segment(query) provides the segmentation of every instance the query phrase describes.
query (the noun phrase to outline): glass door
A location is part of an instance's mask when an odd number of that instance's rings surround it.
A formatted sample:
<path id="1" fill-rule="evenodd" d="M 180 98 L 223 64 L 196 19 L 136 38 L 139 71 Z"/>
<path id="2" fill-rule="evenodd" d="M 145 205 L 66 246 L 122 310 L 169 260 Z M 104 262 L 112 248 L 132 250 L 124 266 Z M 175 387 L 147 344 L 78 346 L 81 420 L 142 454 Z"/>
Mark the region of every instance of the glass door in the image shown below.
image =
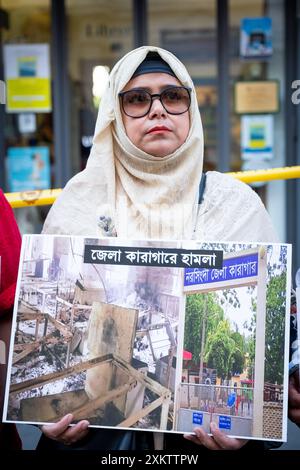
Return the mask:
<path id="1" fill-rule="evenodd" d="M 186 66 L 195 84 L 199 107 L 201 114 L 204 132 L 204 170 L 215 170 L 218 166 L 217 157 L 216 128 L 216 111 L 218 95 L 216 79 L 217 73 L 216 40 L 216 1 L 199 0 L 173 1 L 174 2 L 154 0 L 148 3 L 148 14 L 149 44 L 164 48 L 175 54 Z"/>

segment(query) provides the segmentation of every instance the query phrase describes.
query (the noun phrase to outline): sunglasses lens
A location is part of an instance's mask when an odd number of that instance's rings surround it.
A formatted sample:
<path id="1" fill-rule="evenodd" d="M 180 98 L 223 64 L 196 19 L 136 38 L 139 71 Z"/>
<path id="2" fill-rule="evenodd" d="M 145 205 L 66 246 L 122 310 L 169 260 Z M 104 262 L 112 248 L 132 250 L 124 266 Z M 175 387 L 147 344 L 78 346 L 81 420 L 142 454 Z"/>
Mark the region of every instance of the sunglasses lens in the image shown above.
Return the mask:
<path id="1" fill-rule="evenodd" d="M 123 106 L 124 112 L 128 115 L 132 117 L 139 117 L 145 115 L 149 110 L 151 102 L 151 97 L 149 93 L 145 91 L 141 90 L 133 90 L 125 93 L 122 98 L 123 100 Z"/>
<path id="2" fill-rule="evenodd" d="M 164 106 L 167 111 L 171 114 L 181 114 L 185 112 L 189 109 L 190 103 L 190 96 L 189 92 L 186 88 L 182 87 L 173 87 L 166 90 L 161 94 L 161 98 Z"/>

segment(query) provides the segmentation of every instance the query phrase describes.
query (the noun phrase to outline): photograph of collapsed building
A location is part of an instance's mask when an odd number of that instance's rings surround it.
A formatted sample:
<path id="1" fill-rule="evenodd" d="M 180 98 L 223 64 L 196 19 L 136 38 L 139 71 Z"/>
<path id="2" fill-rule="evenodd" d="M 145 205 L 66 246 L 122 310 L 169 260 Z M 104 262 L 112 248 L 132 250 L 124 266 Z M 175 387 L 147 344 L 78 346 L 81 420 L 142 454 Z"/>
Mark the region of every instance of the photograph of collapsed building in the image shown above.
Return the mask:
<path id="1" fill-rule="evenodd" d="M 173 428 L 173 410 L 175 383 L 174 364 L 176 360 L 179 312 L 182 307 L 182 269 L 177 268 L 84 263 L 84 245 L 115 245 L 115 239 L 97 240 L 80 237 L 37 235 L 26 235 L 23 239 L 14 317 L 5 404 L 5 420 L 9 422 L 48 423 L 57 421 L 71 411 L 75 422 L 81 419 L 88 419 L 92 426 L 168 430 Z M 154 246 L 149 242 L 141 242 L 141 246 Z"/>

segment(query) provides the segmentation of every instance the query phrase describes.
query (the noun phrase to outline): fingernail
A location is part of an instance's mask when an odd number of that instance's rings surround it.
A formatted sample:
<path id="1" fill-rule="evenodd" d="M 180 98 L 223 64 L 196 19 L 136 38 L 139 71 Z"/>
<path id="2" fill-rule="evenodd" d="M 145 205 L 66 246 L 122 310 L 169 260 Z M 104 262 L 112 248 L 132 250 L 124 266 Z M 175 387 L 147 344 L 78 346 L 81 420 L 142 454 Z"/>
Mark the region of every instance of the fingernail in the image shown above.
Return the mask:
<path id="1" fill-rule="evenodd" d="M 191 440 L 192 439 L 192 435 L 190 434 L 184 434 L 183 437 L 188 440 Z"/>
<path id="2" fill-rule="evenodd" d="M 211 422 L 210 424 L 210 428 L 212 432 L 213 431 L 217 430 L 217 426 L 215 422 Z"/>
<path id="3" fill-rule="evenodd" d="M 66 414 L 66 421 L 71 422 L 73 419 L 73 415 L 72 414 L 68 414 L 67 416 Z"/>
<path id="4" fill-rule="evenodd" d="M 89 423 L 88 421 L 84 421 L 83 423 L 82 421 L 80 428 L 81 426 L 81 430 L 84 430 L 88 428 L 89 424 Z"/>

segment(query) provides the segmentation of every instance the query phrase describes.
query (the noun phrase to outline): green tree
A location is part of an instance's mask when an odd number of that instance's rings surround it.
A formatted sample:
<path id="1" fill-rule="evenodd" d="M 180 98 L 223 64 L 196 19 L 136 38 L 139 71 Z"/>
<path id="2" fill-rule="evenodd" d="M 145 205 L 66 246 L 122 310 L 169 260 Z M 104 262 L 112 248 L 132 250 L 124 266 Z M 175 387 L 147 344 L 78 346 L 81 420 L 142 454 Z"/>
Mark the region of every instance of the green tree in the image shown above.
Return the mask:
<path id="1" fill-rule="evenodd" d="M 218 303 L 216 293 L 210 293 L 208 294 L 196 294 L 188 295 L 186 301 L 184 344 L 184 348 L 193 353 L 193 361 L 198 362 L 199 360 L 201 348 L 201 342 L 203 323 L 203 319 L 205 319 L 205 323 L 206 339 L 210 332 L 215 329 L 220 321 L 225 317 L 222 309 Z"/>
<path id="2" fill-rule="evenodd" d="M 284 342 L 285 314 L 286 286 L 286 273 L 285 271 L 280 274 L 271 276 L 267 287 L 266 304 L 266 319 L 265 342 L 265 382 L 283 384 L 283 378 Z M 255 346 L 256 318 L 256 301 L 252 300 L 252 308 L 253 314 L 248 329 L 253 335 L 248 344 L 248 348 L 250 363 L 254 364 L 255 356 Z"/>
<path id="3" fill-rule="evenodd" d="M 234 331 L 236 332 L 231 333 L 231 337 L 233 340 L 235 344 L 235 348 L 232 357 L 231 375 L 234 375 L 242 373 L 244 369 L 245 363 L 245 356 L 246 350 L 245 339 L 243 335 L 241 335 L 238 331 Z"/>
<path id="4" fill-rule="evenodd" d="M 207 363 L 208 367 L 217 369 L 217 376 L 223 379 L 231 376 L 232 374 L 241 373 L 244 367 L 246 347 L 244 337 L 237 331 L 232 331 L 230 325 L 229 321 L 225 319 L 223 310 L 215 293 L 207 294 L 195 294 L 187 296 L 185 326 L 185 331 L 184 348 L 192 352 L 193 356 L 194 362 L 198 363 L 200 358 L 202 334 L 203 326 L 205 322 L 205 341 L 204 356 Z M 226 297 L 230 299 L 230 292 L 228 292 Z"/>
<path id="5" fill-rule="evenodd" d="M 265 355 L 266 359 L 265 376 L 265 381 L 272 383 L 276 383 L 283 384 L 284 341 L 285 315 L 286 278 L 286 274 L 285 272 L 280 275 L 272 277 L 269 283 L 267 291 L 266 324 L 266 346 Z"/>
<path id="6" fill-rule="evenodd" d="M 224 319 L 225 320 L 220 321 L 215 330 L 210 332 L 207 339 L 206 358 L 209 367 L 217 369 L 217 376 L 223 379 L 230 377 L 231 373 L 236 345 L 234 340 L 231 336 L 230 324 L 228 320 Z"/>

